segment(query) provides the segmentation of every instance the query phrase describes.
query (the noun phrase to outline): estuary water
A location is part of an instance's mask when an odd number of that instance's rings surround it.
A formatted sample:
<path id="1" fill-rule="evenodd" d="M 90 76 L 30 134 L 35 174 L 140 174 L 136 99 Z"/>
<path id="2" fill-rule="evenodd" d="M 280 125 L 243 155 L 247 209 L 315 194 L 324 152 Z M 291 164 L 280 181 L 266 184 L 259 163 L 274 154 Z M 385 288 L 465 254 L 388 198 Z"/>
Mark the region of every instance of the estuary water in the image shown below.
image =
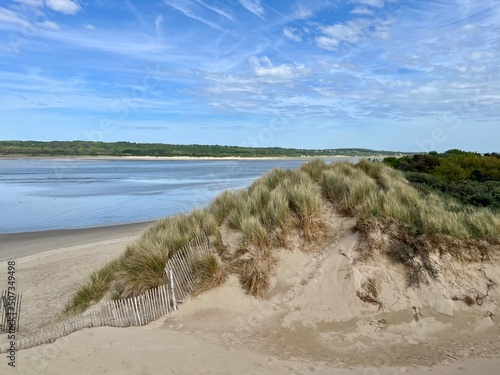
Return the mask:
<path id="1" fill-rule="evenodd" d="M 305 163 L 307 159 L 226 160 L 213 160 L 197 159 L 191 160 L 67 159 L 0 159 L 0 233 L 13 233 L 60 229 L 68 229 L 148 221 L 154 220 L 182 212 L 188 212 L 197 207 L 204 207 L 223 190 L 245 188 L 259 176 L 275 167 L 294 169 Z M 349 160 L 336 158 L 325 162 Z"/>

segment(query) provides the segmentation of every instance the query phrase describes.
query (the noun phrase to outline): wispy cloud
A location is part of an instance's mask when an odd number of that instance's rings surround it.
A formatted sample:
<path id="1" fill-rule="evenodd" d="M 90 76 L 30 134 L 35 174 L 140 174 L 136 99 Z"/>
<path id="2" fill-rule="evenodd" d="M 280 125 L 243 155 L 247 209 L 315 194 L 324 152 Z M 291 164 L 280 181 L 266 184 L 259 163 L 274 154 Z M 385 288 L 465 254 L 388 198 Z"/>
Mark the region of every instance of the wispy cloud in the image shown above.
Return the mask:
<path id="1" fill-rule="evenodd" d="M 310 74 L 312 71 L 303 64 L 285 64 L 274 66 L 270 59 L 266 56 L 260 58 L 256 57 L 251 57 L 249 61 L 255 76 L 265 81 L 274 83 L 295 80 L 293 79 L 304 77 Z"/>
<path id="2" fill-rule="evenodd" d="M 172 0 L 165 0 L 165 3 L 171 7 L 177 10 L 183 14 L 187 17 L 193 19 L 202 23 L 218 31 L 225 31 L 223 27 L 213 22 L 198 14 L 190 8 L 190 3 L 184 1 Z"/>
<path id="3" fill-rule="evenodd" d="M 298 42 L 302 41 L 302 39 L 300 35 L 298 35 L 298 30 L 295 28 L 287 26 L 283 27 L 283 34 L 289 39 Z"/>
<path id="4" fill-rule="evenodd" d="M 397 146 L 404 137 L 407 149 L 412 149 L 415 137 L 426 138 L 434 127 L 454 121 L 469 130 L 476 127 L 485 144 L 492 145 L 500 136 L 497 124 L 500 119 L 500 14 L 489 1 L 428 1 L 362 0 L 342 1 L 318 0 L 214 2 L 206 0 L 163 0 L 161 6 L 127 0 L 121 2 L 55 1 L 50 4 L 60 10 L 49 11 L 48 3 L 40 0 L 14 0 L 3 2 L 0 8 L 0 55 L 3 62 L 0 67 L 0 118 L 12 119 L 12 124 L 19 124 L 19 137 L 33 132 L 49 121 L 64 123 L 71 117 L 75 128 L 92 127 L 110 113 L 126 112 L 128 117 L 118 115 L 116 137 L 160 141 L 157 129 L 165 124 L 174 129 L 186 129 L 179 141 L 200 142 L 194 129 L 217 124 L 217 137 L 235 142 L 238 136 L 253 134 L 276 116 L 285 117 L 293 124 L 275 143 L 307 147 L 306 138 L 314 148 L 318 142 L 339 142 L 339 148 L 349 143 L 392 142 Z M 311 123 L 320 124 L 332 140 L 306 131 Z M 457 130 L 453 137 L 468 142 L 463 132 Z M 364 136 L 371 131 L 379 133 L 379 138 Z M 402 136 L 394 140 L 393 131 Z"/>
<path id="5" fill-rule="evenodd" d="M 57 12 L 59 12 L 65 14 L 73 15 L 77 13 L 81 8 L 79 4 L 71 0 L 45 0 L 45 5 L 49 8 Z"/>
<path id="6" fill-rule="evenodd" d="M 32 26 L 30 22 L 27 21 L 24 17 L 17 13 L 8 9 L 0 7 L 0 22 L 3 22 L 17 25 L 26 28 L 28 28 Z"/>
<path id="7" fill-rule="evenodd" d="M 264 13 L 264 9 L 261 4 L 259 0 L 238 0 L 241 5 L 250 12 L 256 15 L 257 16 L 262 18 L 262 17 Z"/>
<path id="8" fill-rule="evenodd" d="M 196 2 L 200 4 L 206 8 L 214 12 L 231 20 L 235 19 L 233 17 L 228 11 L 221 8 L 217 7 L 213 5 L 207 4 L 204 2 L 200 0 L 196 0 Z"/>
<path id="9" fill-rule="evenodd" d="M 384 0 L 351 0 L 350 2 L 355 4 L 359 4 L 377 8 L 383 8 L 384 6 Z"/>
<path id="10" fill-rule="evenodd" d="M 163 21 L 163 17 L 162 15 L 158 15 L 155 20 L 155 26 L 156 32 L 158 39 L 161 39 L 162 33 L 161 28 Z"/>
<path id="11" fill-rule="evenodd" d="M 322 34 L 316 38 L 316 42 L 319 47 L 330 50 L 336 50 L 341 42 L 352 44 L 359 42 L 361 39 L 365 28 L 370 24 L 369 21 L 362 19 L 357 19 L 355 20 L 349 21 L 344 24 L 336 24 L 329 26 L 322 26 L 318 28 Z"/>
<path id="12" fill-rule="evenodd" d="M 43 0 L 14 0 L 14 2 L 29 6 L 34 7 L 42 7 L 43 5 Z"/>
<path id="13" fill-rule="evenodd" d="M 55 22 L 46 20 L 47 21 L 37 23 L 36 26 L 49 30 L 51 30 L 55 31 L 60 30 L 60 26 L 56 23 Z"/>
<path id="14" fill-rule="evenodd" d="M 351 14 L 360 15 L 365 15 L 370 16 L 374 15 L 374 12 L 371 10 L 365 7 L 355 7 L 351 12 Z"/>

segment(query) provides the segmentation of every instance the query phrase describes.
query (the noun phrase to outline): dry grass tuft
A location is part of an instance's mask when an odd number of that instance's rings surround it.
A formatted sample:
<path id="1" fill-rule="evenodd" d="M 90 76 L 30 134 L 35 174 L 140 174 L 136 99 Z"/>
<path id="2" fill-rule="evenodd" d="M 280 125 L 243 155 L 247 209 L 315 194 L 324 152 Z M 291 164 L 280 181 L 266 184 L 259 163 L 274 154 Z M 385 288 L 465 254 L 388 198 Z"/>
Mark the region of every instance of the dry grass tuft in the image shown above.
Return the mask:
<path id="1" fill-rule="evenodd" d="M 309 242 L 318 234 L 314 232 L 320 228 L 321 204 L 322 203 L 320 191 L 318 185 L 311 180 L 308 175 L 302 172 L 298 172 L 283 184 L 283 189 L 289 200 L 289 205 L 298 217 L 300 227 L 303 229 L 305 237 Z"/>
<path id="2" fill-rule="evenodd" d="M 261 224 L 258 218 L 254 216 L 250 216 L 243 219 L 241 225 L 241 230 L 243 237 L 243 246 L 247 247 L 252 245 L 258 248 L 267 248 L 269 244 L 269 239 L 268 234 L 265 227 Z"/>
<path id="3" fill-rule="evenodd" d="M 308 174 L 311 179 L 316 182 L 320 182 L 323 177 L 324 170 L 325 171 L 328 167 L 328 166 L 323 160 L 319 159 L 315 159 L 313 160 L 308 162 L 304 164 L 300 167 L 300 171 L 302 171 Z"/>
<path id="4" fill-rule="evenodd" d="M 228 277 L 227 269 L 220 259 L 216 254 L 209 254 L 199 259 L 192 264 L 193 272 L 196 277 L 194 290 L 193 291 L 193 295 L 198 295 L 205 291 L 219 286 L 224 284 Z"/>
<path id="5" fill-rule="evenodd" d="M 268 289 L 270 284 L 270 279 L 276 271 L 277 259 L 269 249 L 255 249 L 255 250 L 246 254 L 244 259 L 241 259 L 238 263 L 238 272 L 240 276 L 240 281 L 244 289 L 249 293 L 257 297 L 263 297 L 265 293 Z"/>

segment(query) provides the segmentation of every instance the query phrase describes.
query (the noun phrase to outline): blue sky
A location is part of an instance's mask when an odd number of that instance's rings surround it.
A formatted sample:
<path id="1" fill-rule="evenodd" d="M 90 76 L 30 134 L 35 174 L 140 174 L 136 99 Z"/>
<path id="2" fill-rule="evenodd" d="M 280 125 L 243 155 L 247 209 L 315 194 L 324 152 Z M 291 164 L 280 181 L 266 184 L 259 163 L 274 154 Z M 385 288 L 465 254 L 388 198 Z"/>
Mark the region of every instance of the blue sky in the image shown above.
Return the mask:
<path id="1" fill-rule="evenodd" d="M 311 148 L 359 147 L 408 151 L 446 150 L 452 148 L 484 152 L 500 150 L 500 7 L 497 0 L 330 0 L 271 1 L 267 0 L 169 0 L 157 1 L 119 0 L 7 0 L 0 3 L 0 139 L 45 140 L 82 140 L 217 144 Z"/>

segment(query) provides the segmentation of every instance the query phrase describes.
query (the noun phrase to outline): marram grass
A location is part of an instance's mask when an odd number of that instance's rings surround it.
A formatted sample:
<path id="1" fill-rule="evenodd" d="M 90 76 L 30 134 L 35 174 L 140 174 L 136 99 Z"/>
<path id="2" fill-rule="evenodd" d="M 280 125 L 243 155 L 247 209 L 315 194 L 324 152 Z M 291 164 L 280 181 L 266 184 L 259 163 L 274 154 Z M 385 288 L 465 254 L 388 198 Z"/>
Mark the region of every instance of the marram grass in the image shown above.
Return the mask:
<path id="1" fill-rule="evenodd" d="M 277 168 L 258 178 L 248 189 L 222 192 L 206 209 L 197 209 L 190 213 L 160 220 L 144 232 L 139 240 L 129 245 L 121 257 L 91 274 L 88 283 L 83 284 L 66 307 L 67 312 L 79 312 L 97 302 L 108 292 L 112 299 L 138 295 L 151 288 L 166 282 L 163 269 L 167 260 L 196 236 L 204 233 L 218 241 L 222 241 L 220 227 L 226 225 L 242 234 L 242 251 L 222 259 L 214 255 L 202 260 L 200 264 L 194 266 L 198 273 L 198 292 L 224 282 L 229 269 L 234 273 L 238 274 L 243 287 L 250 293 L 260 296 L 264 294 L 275 268 L 276 260 L 273 251 L 275 245 L 284 246 L 286 237 L 293 228 L 298 228 L 306 240 L 313 241 L 318 237 L 325 211 L 324 207 L 329 205 L 344 215 L 356 217 L 362 222 L 389 221 L 407 230 L 406 238 L 411 235 L 446 235 L 459 240 L 484 239 L 500 243 L 500 215 L 485 209 L 471 208 L 433 194 L 423 195 L 411 186 L 401 173 L 378 162 L 362 161 L 358 164 L 340 163 L 327 164 L 322 161 L 313 161 L 294 171 Z M 274 237 L 280 237 L 282 241 L 274 242 Z"/>

